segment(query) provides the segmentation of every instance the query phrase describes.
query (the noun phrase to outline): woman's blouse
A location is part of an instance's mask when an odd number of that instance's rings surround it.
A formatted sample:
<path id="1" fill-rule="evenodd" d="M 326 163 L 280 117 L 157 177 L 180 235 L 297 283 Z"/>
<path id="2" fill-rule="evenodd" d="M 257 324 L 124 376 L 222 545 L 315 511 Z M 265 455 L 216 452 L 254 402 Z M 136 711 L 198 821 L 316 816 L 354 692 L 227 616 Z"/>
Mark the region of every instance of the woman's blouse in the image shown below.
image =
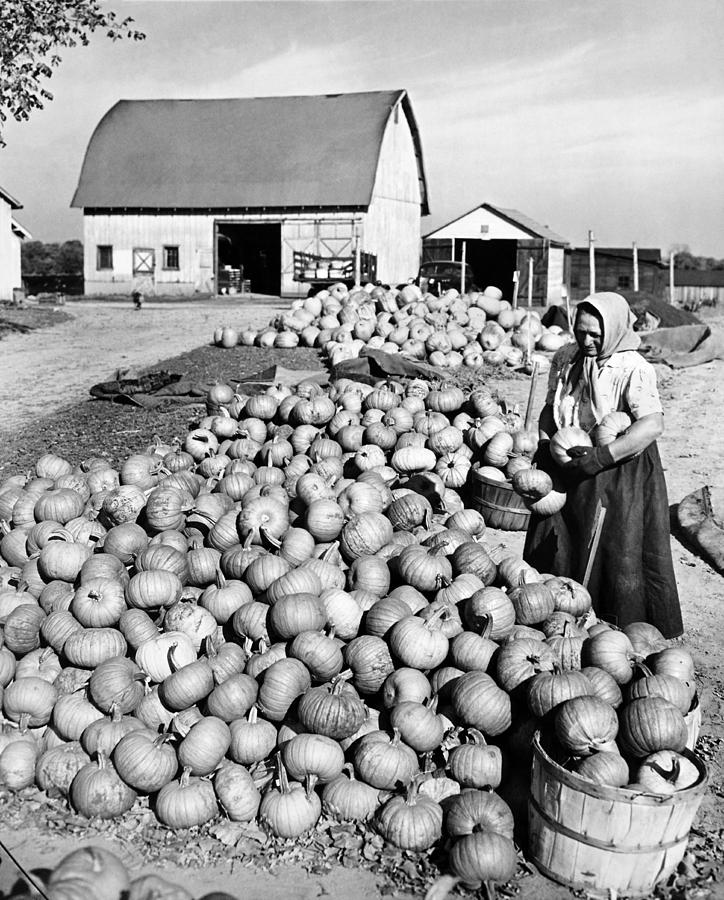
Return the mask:
<path id="1" fill-rule="evenodd" d="M 653 366 L 634 349 L 613 353 L 598 370 L 598 381 L 599 395 L 606 406 L 606 412 L 621 411 L 628 413 L 634 421 L 650 414 L 663 412 L 656 384 L 656 374 Z M 576 426 L 588 431 L 597 424 L 592 408 L 588 390 L 580 377 L 575 385 L 568 384 L 569 377 L 578 349 L 577 344 L 571 343 L 558 350 L 552 360 L 549 375 L 546 403 L 552 406 L 554 419 L 558 428 Z"/>

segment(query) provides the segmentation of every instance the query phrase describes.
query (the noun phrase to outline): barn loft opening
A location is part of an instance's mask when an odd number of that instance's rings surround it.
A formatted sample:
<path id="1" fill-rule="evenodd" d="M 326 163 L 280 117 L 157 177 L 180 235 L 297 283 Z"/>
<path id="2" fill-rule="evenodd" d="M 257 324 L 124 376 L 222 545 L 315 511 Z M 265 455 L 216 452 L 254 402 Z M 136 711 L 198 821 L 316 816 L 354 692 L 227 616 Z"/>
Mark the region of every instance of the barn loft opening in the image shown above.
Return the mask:
<path id="1" fill-rule="evenodd" d="M 281 223 L 240 223 L 216 222 L 216 249 L 217 265 L 216 278 L 217 290 L 221 293 L 240 293 L 244 282 L 248 282 L 248 288 L 253 293 L 277 296 L 281 295 Z"/>

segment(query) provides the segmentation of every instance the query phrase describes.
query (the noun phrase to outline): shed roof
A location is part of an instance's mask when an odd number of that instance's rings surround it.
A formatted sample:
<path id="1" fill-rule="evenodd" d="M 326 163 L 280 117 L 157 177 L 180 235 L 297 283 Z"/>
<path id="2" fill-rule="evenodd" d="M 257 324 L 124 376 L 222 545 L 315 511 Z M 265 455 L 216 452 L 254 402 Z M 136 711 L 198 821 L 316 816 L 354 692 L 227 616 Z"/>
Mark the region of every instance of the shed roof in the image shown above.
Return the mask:
<path id="1" fill-rule="evenodd" d="M 22 239 L 30 239 L 32 236 L 30 232 L 19 222 L 13 217 L 11 220 L 11 229 L 14 234 Z"/>
<path id="2" fill-rule="evenodd" d="M 674 282 L 675 286 L 724 287 L 724 269 L 709 270 L 681 269 L 675 268 L 674 275 Z"/>
<path id="3" fill-rule="evenodd" d="M 517 210 L 512 208 L 503 208 L 484 203 L 483 207 L 529 232 L 532 236 L 546 239 L 556 244 L 565 245 L 569 243 L 567 239 L 554 232 L 546 225 L 541 224 Z"/>
<path id="4" fill-rule="evenodd" d="M 595 256 L 629 261 L 633 261 L 633 247 L 617 248 L 603 247 L 595 246 Z M 639 263 L 644 263 L 661 265 L 662 261 L 662 257 L 661 250 L 657 248 L 637 248 L 637 258 Z M 588 260 L 589 251 L 588 247 L 574 248 L 572 252 L 578 256 L 584 257 Z"/>
<path id="5" fill-rule="evenodd" d="M 12 209 L 21 209 L 23 208 L 22 204 L 1 186 L 0 187 L 0 199 L 2 199 L 10 205 Z"/>
<path id="6" fill-rule="evenodd" d="M 383 135 L 392 111 L 400 104 L 413 135 L 421 194 L 421 213 L 428 214 L 427 192 L 419 134 L 406 90 L 324 95 L 198 100 L 121 100 L 105 113 L 89 141 L 72 207 L 124 209 L 313 208 L 367 209 L 371 201 Z"/>

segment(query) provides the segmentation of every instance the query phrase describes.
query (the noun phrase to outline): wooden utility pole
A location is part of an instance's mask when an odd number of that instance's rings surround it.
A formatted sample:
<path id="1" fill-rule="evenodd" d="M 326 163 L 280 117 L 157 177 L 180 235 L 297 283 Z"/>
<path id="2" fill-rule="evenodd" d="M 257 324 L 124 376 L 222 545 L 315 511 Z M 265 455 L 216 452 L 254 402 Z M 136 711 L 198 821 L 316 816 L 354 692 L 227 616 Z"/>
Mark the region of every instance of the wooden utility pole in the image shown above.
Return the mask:
<path id="1" fill-rule="evenodd" d="M 534 269 L 534 261 L 532 255 L 528 262 L 528 309 L 530 313 L 532 306 L 533 289 Z"/>
<path id="2" fill-rule="evenodd" d="M 637 243 L 633 241 L 632 249 L 633 271 L 633 291 L 637 293 L 639 290 L 639 278 L 638 255 Z"/>
<path id="3" fill-rule="evenodd" d="M 461 265 L 461 282 L 460 293 L 463 294 L 465 293 L 465 285 L 466 263 L 466 242 L 464 239 L 462 244 Z"/>
<path id="4" fill-rule="evenodd" d="M 594 247 L 595 241 L 594 232 L 590 229 L 588 233 L 589 255 L 589 293 L 593 294 L 596 290 L 595 265 L 595 251 Z"/>
<path id="5" fill-rule="evenodd" d="M 670 252 L 669 265 L 669 301 L 673 306 L 674 300 L 674 295 L 675 279 L 674 274 L 675 254 L 673 250 Z"/>
<path id="6" fill-rule="evenodd" d="M 516 310 L 518 303 L 518 299 L 519 277 L 520 273 L 519 270 L 515 270 L 513 274 L 513 291 L 512 308 Z"/>

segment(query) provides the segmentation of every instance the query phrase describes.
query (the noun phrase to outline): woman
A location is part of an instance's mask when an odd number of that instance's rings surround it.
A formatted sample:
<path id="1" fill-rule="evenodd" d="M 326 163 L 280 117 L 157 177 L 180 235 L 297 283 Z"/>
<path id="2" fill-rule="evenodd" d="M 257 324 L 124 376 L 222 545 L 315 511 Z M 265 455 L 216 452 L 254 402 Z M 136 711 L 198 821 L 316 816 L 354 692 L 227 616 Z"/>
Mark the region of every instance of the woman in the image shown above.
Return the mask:
<path id="1" fill-rule="evenodd" d="M 614 293 L 594 293 L 577 306 L 574 328 L 575 342 L 558 351 L 552 361 L 546 402 L 540 416 L 538 466 L 553 475 L 567 493 L 565 508 L 549 518 L 531 517 L 523 558 L 540 571 L 582 580 L 588 561 L 590 543 L 598 502 L 606 509 L 601 537 L 588 585 L 598 617 L 622 627 L 634 621 L 645 621 L 659 628 L 667 639 L 684 633 L 670 547 L 668 497 L 656 440 L 663 432 L 663 414 L 653 368 L 637 351 L 640 341 L 633 329 L 634 318 L 624 297 Z M 611 411 L 626 411 L 634 422 L 609 445 L 598 447 L 573 447 L 568 451 L 572 461 L 562 469 L 554 463 L 547 448 L 551 437 L 562 427 L 577 426 L 589 432 Z"/>

